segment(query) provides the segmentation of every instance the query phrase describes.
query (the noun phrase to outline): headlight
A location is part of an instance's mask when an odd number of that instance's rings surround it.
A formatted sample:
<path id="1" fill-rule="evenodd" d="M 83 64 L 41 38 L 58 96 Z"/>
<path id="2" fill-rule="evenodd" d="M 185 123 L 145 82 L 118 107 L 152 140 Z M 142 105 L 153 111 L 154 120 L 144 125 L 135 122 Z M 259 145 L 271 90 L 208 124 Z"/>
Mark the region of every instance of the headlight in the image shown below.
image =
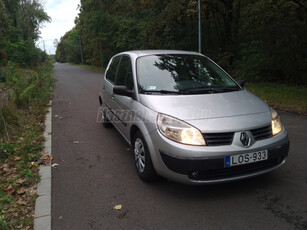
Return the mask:
<path id="1" fill-rule="evenodd" d="M 202 146 L 206 145 L 206 143 L 200 131 L 199 130 L 184 122 L 170 116 L 169 116 L 162 114 L 158 114 L 157 121 L 157 126 L 160 132 L 166 137 L 174 141 L 185 144 L 194 145 L 198 145 Z"/>
<path id="2" fill-rule="evenodd" d="M 280 118 L 276 111 L 272 108 L 270 108 L 271 112 L 272 122 L 271 120 L 272 128 L 272 132 L 273 136 L 274 136 L 280 133 L 281 132 L 282 132 L 283 127 L 281 122 L 280 119 Z"/>

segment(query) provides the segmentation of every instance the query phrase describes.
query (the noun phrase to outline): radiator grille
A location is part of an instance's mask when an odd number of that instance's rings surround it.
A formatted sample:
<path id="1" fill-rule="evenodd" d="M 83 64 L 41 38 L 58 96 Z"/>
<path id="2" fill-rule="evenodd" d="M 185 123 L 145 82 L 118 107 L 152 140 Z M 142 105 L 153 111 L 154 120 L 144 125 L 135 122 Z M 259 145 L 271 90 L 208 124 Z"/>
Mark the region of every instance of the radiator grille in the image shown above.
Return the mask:
<path id="1" fill-rule="evenodd" d="M 226 133 L 206 133 L 202 135 L 204 136 L 207 146 L 218 146 L 227 145 L 231 145 L 233 140 L 234 134 L 234 132 L 230 132 Z"/>
<path id="2" fill-rule="evenodd" d="M 271 125 L 251 130 L 252 135 L 253 135 L 256 141 L 265 139 L 272 137 L 272 130 Z"/>

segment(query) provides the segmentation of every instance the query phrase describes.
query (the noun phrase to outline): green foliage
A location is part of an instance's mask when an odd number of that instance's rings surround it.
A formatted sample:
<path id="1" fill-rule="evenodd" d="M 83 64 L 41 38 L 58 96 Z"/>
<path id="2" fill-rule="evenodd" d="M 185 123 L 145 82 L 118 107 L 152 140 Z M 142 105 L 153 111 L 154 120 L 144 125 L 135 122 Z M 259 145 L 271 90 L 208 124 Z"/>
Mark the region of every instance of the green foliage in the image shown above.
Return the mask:
<path id="1" fill-rule="evenodd" d="M 17 111 L 11 106 L 7 105 L 3 105 L 1 106 L 0 107 L 0 135 L 7 135 L 10 129 L 19 126 L 18 118 L 15 113 Z"/>
<path id="2" fill-rule="evenodd" d="M 11 230 L 14 228 L 1 217 L 3 216 L 0 216 L 0 229 L 5 230 Z"/>
<path id="3" fill-rule="evenodd" d="M 41 23 L 50 21 L 49 16 L 45 13 L 39 0 L 13 0 L 9 1 L 1 1 L 0 4 L 0 66 L 5 66 L 8 61 L 12 61 L 24 67 L 35 66 L 39 63 L 44 62 L 47 56 L 46 53 L 35 47 L 35 42 L 39 37 L 39 31 Z"/>
<path id="4" fill-rule="evenodd" d="M 52 62 L 53 63 L 57 62 L 56 61 L 55 55 L 49 55 L 49 58 Z"/>
<path id="5" fill-rule="evenodd" d="M 1 94 L 7 95 L 7 99 L 4 103 L 0 103 L 0 164 L 1 168 L 0 179 L 0 229 L 16 229 L 20 226 L 25 229 L 33 229 L 33 213 L 35 202 L 36 194 L 30 194 L 39 180 L 38 169 L 36 166 L 31 167 L 31 162 L 40 160 L 43 147 L 44 139 L 43 135 L 44 129 L 44 118 L 52 92 L 52 87 L 53 81 L 52 74 L 53 66 L 52 62 L 46 62 L 38 66 L 34 69 L 22 69 L 16 63 L 8 62 L 6 67 L 2 69 L 7 73 L 7 81 L 1 84 Z M 23 204 L 18 203 L 20 196 L 15 192 L 22 188 L 26 192 L 22 196 Z M 15 92 L 20 92 L 19 100 L 26 104 L 19 105 L 16 100 Z M 22 209 L 22 215 L 19 214 Z"/>
<path id="6" fill-rule="evenodd" d="M 63 36 L 57 46 L 56 55 L 56 60 L 59 62 L 70 62 L 76 64 L 82 63 L 81 62 L 80 43 L 81 42 L 79 34 L 77 30 L 76 29 L 72 29 Z"/>
<path id="7" fill-rule="evenodd" d="M 48 60 L 46 53 L 35 47 L 35 42 L 39 36 L 39 29 L 42 22 L 51 20 L 43 10 L 40 0 L 1 0 L 0 3 L 0 164 L 1 168 L 0 179 L 0 229 L 15 229 L 20 228 L 29 229 L 33 229 L 33 213 L 36 195 L 30 194 L 29 191 L 33 189 L 39 178 L 37 168 L 29 168 L 31 161 L 37 161 L 41 155 L 43 138 L 42 137 L 44 116 L 46 112 L 47 103 L 50 99 L 51 95 L 51 88 L 53 81 L 51 76 L 53 65 Z M 19 204 L 17 201 L 15 191 L 20 188 L 26 189 L 21 199 L 27 203 Z M 9 193 L 7 188 L 11 188 Z"/>
<path id="8" fill-rule="evenodd" d="M 306 84 L 305 79 L 305 74 L 307 70 L 307 28 L 306 24 L 307 20 L 307 9 L 298 4 L 301 1 L 295 1 L 273 0 L 269 1 L 265 0 L 253 2 L 246 5 L 242 11 L 241 18 L 242 26 L 241 24 L 240 35 L 241 40 L 240 53 L 237 63 L 241 68 L 239 72 L 241 76 L 245 76 L 245 79 L 257 81 L 286 82 L 300 84 Z"/>
<path id="9" fill-rule="evenodd" d="M 13 145 L 12 144 L 8 142 L 3 142 L 5 143 L 0 143 L 0 159 L 2 160 L 8 158 L 8 156 L 12 156 L 14 153 Z"/>
<path id="10" fill-rule="evenodd" d="M 50 88 L 53 84 L 53 80 L 49 74 L 52 70 L 53 66 L 51 62 L 46 62 L 44 65 L 38 66 L 36 70 L 24 70 L 19 68 L 15 63 L 9 62 L 6 69 L 7 74 L 6 83 L 5 85 L 10 89 L 11 94 L 9 95 L 12 102 L 18 107 L 26 107 L 32 104 L 38 104 L 45 103 L 46 98 L 50 97 Z"/>
<path id="11" fill-rule="evenodd" d="M 202 50 L 207 55 L 212 58 L 235 77 L 254 82 L 262 81 L 275 82 L 284 82 L 296 84 L 306 84 L 305 79 L 307 68 L 307 9 L 306 2 L 301 0 L 288 1 L 280 0 L 202 0 L 201 12 L 202 16 Z M 87 63 L 98 66 L 105 66 L 112 55 L 122 51 L 140 49 L 174 49 L 198 51 L 198 6 L 196 0 L 158 0 L 154 1 L 148 0 L 119 0 L 113 1 L 81 0 L 79 17 L 75 21 L 76 27 L 65 35 L 57 48 L 57 61 L 80 63 L 80 48 L 77 48 L 77 39 L 72 39 L 74 32 L 81 36 L 83 56 Z"/>
<path id="12" fill-rule="evenodd" d="M 4 94 L 9 100 L 4 104 L 0 104 L 0 137 L 3 135 L 8 136 L 8 133 L 18 127 L 20 122 L 19 123 L 18 109 L 27 109 L 32 106 L 44 106 L 52 94 L 50 90 L 53 84 L 53 78 L 49 75 L 52 71 L 53 66 L 51 62 L 46 63 L 38 67 L 36 71 L 34 70 L 24 70 L 17 67 L 15 63 L 9 62 L 6 69 L 7 75 L 5 85 L 5 90 Z"/>
<path id="13" fill-rule="evenodd" d="M 6 72 L 4 70 L 0 69 L 0 82 L 5 82 L 6 80 L 6 76 L 7 78 Z"/>

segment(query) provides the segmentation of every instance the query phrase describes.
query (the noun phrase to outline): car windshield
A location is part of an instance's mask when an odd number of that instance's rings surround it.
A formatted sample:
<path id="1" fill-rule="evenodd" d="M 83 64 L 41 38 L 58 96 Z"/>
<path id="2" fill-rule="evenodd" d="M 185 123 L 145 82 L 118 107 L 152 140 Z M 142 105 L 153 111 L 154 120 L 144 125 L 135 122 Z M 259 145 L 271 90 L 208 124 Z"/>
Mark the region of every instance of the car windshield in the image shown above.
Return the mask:
<path id="1" fill-rule="evenodd" d="M 169 55 L 153 55 L 141 57 L 137 59 L 137 76 L 140 93 L 161 93 L 166 94 L 173 93 L 171 94 L 181 93 L 188 94 L 197 93 L 216 93 L 240 90 L 240 88 L 225 72 L 208 58 L 198 55 L 182 55 L 173 54 Z"/>

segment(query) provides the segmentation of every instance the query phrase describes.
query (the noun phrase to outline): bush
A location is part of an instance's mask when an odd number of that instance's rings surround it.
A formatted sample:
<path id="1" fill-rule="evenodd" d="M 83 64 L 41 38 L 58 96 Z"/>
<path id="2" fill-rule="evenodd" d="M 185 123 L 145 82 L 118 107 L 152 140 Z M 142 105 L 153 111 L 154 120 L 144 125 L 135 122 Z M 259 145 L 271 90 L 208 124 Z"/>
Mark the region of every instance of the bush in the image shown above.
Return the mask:
<path id="1" fill-rule="evenodd" d="M 0 106 L 0 135 L 8 134 L 8 132 L 10 129 L 19 125 L 18 120 L 18 118 L 16 114 L 16 110 L 12 107 L 7 105 L 2 105 L 4 106 Z"/>
<path id="2" fill-rule="evenodd" d="M 0 70 L 0 82 L 6 82 L 6 75 L 7 77 L 5 70 L 4 72 L 1 68 Z"/>
<path id="3" fill-rule="evenodd" d="M 1 41 L 0 46 L 1 51 L 0 56 L 4 56 L 7 60 L 2 61 L 1 60 L 0 65 L 6 65 L 7 61 L 9 62 L 10 61 L 18 64 L 22 67 L 34 67 L 41 63 L 46 61 L 47 59 L 47 54 L 43 51 L 35 46 L 35 44 L 29 41 L 21 41 L 15 42 L 5 41 Z"/>

